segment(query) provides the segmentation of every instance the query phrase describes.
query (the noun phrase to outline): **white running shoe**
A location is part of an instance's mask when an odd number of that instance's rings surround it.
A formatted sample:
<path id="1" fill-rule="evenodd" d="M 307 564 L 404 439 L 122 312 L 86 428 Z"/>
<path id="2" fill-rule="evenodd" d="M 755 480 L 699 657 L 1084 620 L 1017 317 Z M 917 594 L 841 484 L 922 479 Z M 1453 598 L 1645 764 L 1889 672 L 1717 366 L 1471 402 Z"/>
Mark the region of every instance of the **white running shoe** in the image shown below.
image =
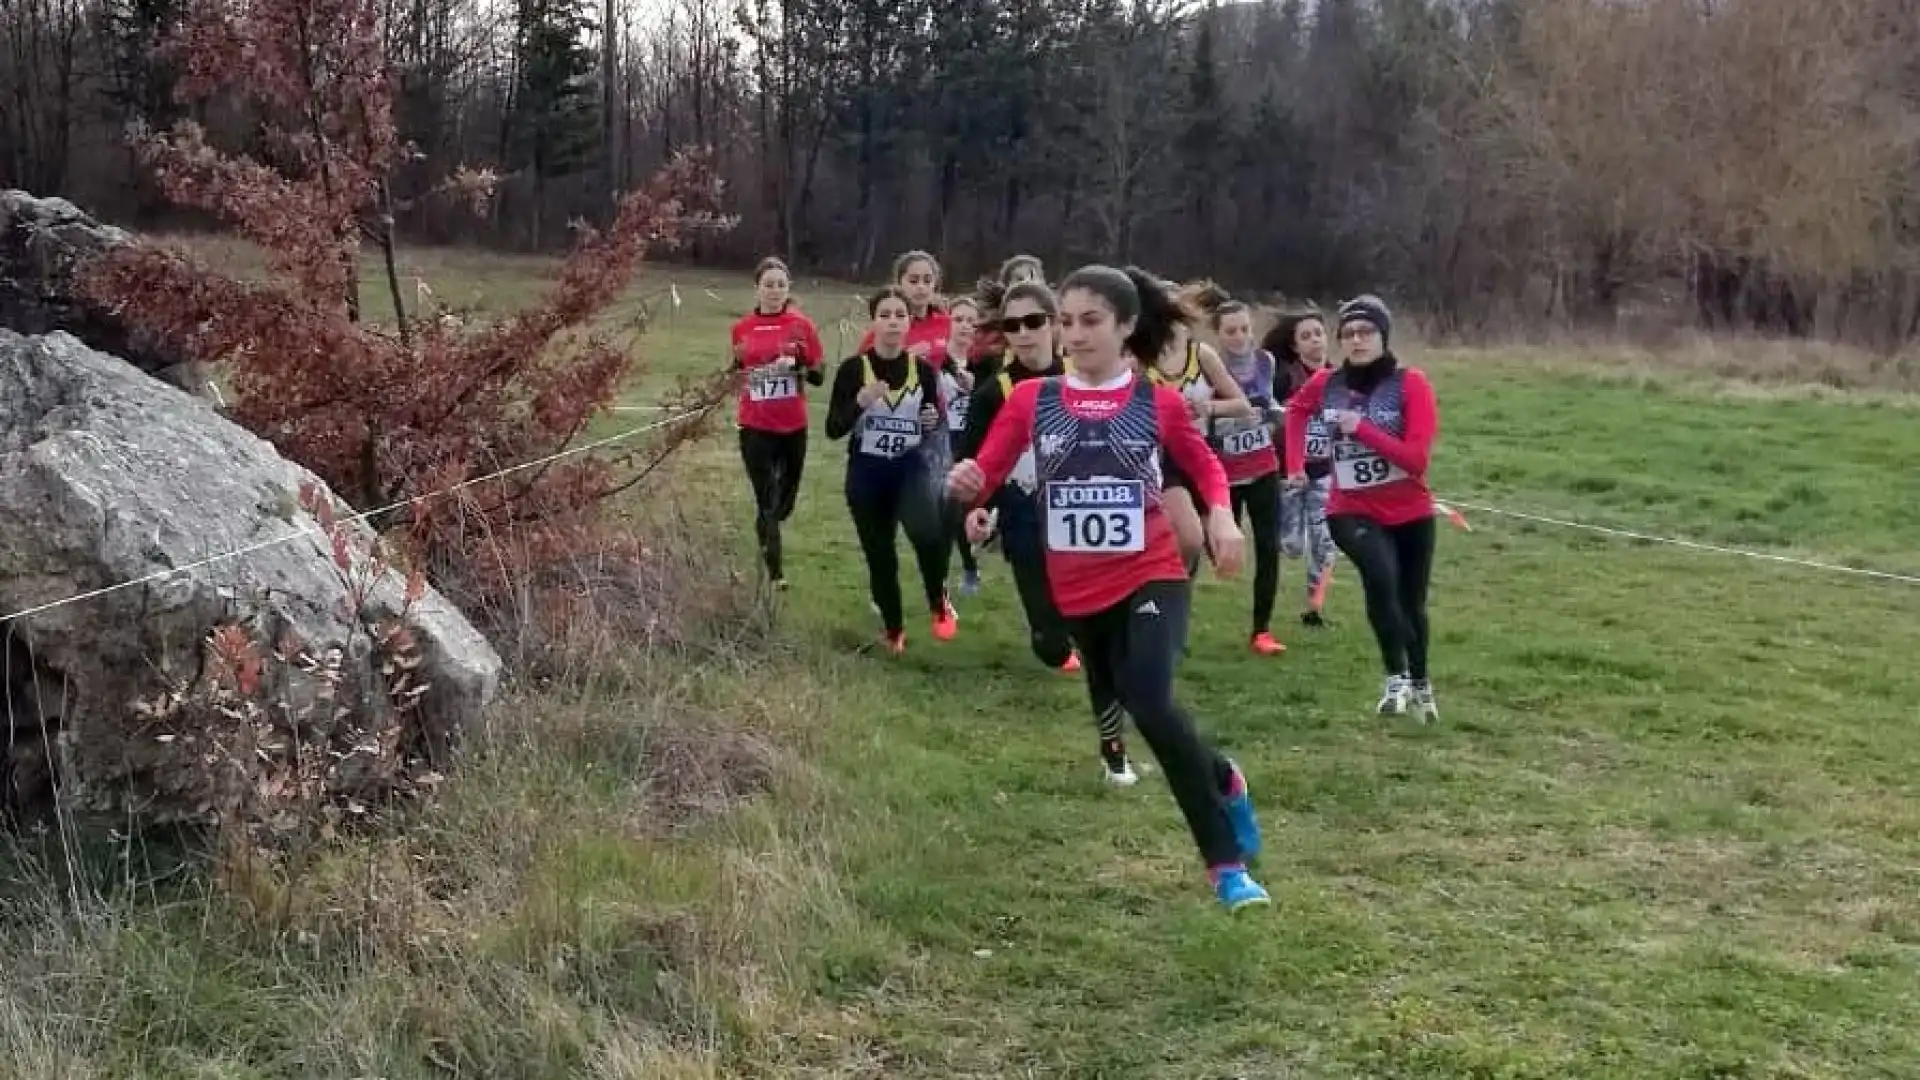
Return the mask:
<path id="1" fill-rule="evenodd" d="M 1436 723 L 1439 719 L 1439 712 L 1430 680 L 1420 679 L 1411 682 L 1411 698 L 1413 710 L 1423 724 Z"/>
<path id="2" fill-rule="evenodd" d="M 1405 675 L 1396 674 L 1387 677 L 1383 693 L 1377 705 L 1377 712 L 1381 715 L 1404 715 L 1408 712 L 1411 696 L 1411 680 Z"/>
<path id="3" fill-rule="evenodd" d="M 1110 762 L 1104 764 L 1104 771 L 1107 782 L 1113 787 L 1130 787 L 1137 783 L 1139 778 L 1132 765 L 1130 759 L 1123 758 L 1118 763 Z"/>

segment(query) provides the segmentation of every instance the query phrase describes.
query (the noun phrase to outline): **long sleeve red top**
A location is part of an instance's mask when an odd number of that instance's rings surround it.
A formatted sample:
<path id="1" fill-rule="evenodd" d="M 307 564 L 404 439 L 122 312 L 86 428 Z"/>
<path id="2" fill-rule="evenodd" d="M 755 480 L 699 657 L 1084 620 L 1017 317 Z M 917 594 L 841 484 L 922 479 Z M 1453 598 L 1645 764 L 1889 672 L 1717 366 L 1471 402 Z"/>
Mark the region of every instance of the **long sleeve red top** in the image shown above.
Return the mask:
<path id="1" fill-rule="evenodd" d="M 1080 553 L 1046 552 L 1049 588 L 1059 612 L 1070 618 L 1084 617 L 1109 609 L 1152 581 L 1186 581 L 1187 573 L 1171 523 L 1158 501 L 1149 503 L 1144 550 L 1127 553 Z M 1192 421 L 1177 390 L 1157 385 L 1153 391 L 1163 452 L 1196 484 L 1200 498 L 1209 506 L 1226 506 L 1231 499 L 1224 470 Z M 986 479 L 975 505 L 982 505 L 1005 483 L 1023 453 L 1032 446 L 1038 394 L 1046 379 L 1032 379 L 1018 383 L 994 419 L 975 459 Z M 1065 379 L 1062 388 L 1062 401 L 1071 412 L 1108 415 L 1123 407 L 1134 389 L 1131 372 L 1123 381 L 1094 389 Z"/>
<path id="2" fill-rule="evenodd" d="M 731 340 L 736 363 L 745 373 L 751 384 L 741 392 L 738 408 L 738 424 L 743 428 L 782 434 L 804 430 L 808 424 L 806 397 L 800 379 L 817 386 L 823 382 L 824 350 L 814 323 L 791 304 L 776 314 L 765 314 L 756 309 L 740 319 L 732 327 Z M 765 384 L 773 388 L 773 396 L 755 401 L 751 381 L 756 379 L 755 370 L 788 358 L 797 366 L 789 385 Z"/>
<path id="3" fill-rule="evenodd" d="M 1397 435 L 1364 418 L 1351 437 L 1409 474 L 1405 478 L 1362 490 L 1342 490 L 1336 471 L 1326 507 L 1329 515 L 1349 514 L 1367 517 L 1387 527 L 1433 515 L 1433 498 L 1426 480 L 1432 446 L 1438 431 L 1438 409 L 1433 387 L 1421 369 L 1403 366 L 1396 374 L 1402 379 L 1401 430 Z M 1290 477 L 1305 472 L 1305 441 L 1308 418 L 1324 409 L 1326 385 L 1337 368 L 1321 368 L 1288 400 L 1284 432 L 1286 472 Z"/>

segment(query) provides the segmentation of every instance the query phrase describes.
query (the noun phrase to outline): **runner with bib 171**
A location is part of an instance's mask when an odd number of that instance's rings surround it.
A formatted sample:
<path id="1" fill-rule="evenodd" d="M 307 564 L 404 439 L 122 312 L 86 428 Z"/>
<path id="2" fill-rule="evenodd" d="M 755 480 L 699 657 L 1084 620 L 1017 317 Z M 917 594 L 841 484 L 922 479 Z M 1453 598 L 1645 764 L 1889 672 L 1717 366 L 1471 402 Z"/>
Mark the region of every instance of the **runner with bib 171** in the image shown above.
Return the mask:
<path id="1" fill-rule="evenodd" d="M 789 270 L 780 259 L 764 258 L 755 269 L 756 308 L 735 323 L 731 332 L 732 353 L 742 382 L 737 419 L 741 454 L 754 496 L 756 536 L 769 578 L 775 589 L 785 589 L 781 527 L 793 512 L 801 483 L 807 450 L 808 416 L 804 384 L 821 385 L 823 350 L 815 324 L 791 302 Z"/>
<path id="2" fill-rule="evenodd" d="M 1386 672 L 1385 688 L 1377 707 L 1381 714 L 1400 715 L 1412 708 L 1424 723 L 1439 718 L 1427 665 L 1429 636 L 1426 603 L 1435 545 L 1435 505 L 1425 478 L 1438 428 L 1437 402 L 1430 382 L 1420 369 L 1400 364 L 1390 348 L 1391 317 L 1384 301 L 1367 294 L 1340 305 L 1337 332 L 1346 357 L 1338 368 L 1322 368 L 1289 401 L 1285 430 L 1286 468 L 1290 487 L 1304 487 L 1309 416 L 1320 415 L 1333 433 L 1332 482 L 1327 511 L 1331 536 L 1361 577 L 1369 621 L 1376 636 Z"/>
<path id="3" fill-rule="evenodd" d="M 1210 553 L 1223 576 L 1238 571 L 1244 541 L 1231 513 L 1225 475 L 1175 389 L 1152 384 L 1122 347 L 1142 313 L 1142 297 L 1130 275 L 1109 267 L 1089 265 L 1068 276 L 1060 286 L 1062 338 L 1074 370 L 1068 375 L 1021 381 L 993 421 L 976 458 L 957 462 L 948 478 L 949 493 L 970 504 L 969 533 L 983 537 L 991 521 L 982 503 L 1005 483 L 1024 454 L 1032 451 L 1050 591 L 1079 644 L 1092 700 L 1115 699 L 1132 719 L 1165 773 L 1223 905 L 1232 910 L 1268 902 L 1268 895 L 1246 870 L 1261 842 L 1244 775 L 1197 732 L 1191 718 L 1173 698 L 1173 680 L 1193 588 L 1162 502 L 1162 453 L 1183 470 L 1208 508 L 1206 523 Z"/>

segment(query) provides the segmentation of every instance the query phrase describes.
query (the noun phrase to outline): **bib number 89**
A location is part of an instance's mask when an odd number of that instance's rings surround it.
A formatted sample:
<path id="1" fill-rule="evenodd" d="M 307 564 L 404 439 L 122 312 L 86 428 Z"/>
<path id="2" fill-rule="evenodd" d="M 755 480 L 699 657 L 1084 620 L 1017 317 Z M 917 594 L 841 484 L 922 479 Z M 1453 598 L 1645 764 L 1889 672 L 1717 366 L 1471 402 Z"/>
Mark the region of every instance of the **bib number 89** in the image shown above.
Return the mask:
<path id="1" fill-rule="evenodd" d="M 1370 486 L 1386 482 L 1390 477 L 1392 466 L 1385 458 L 1374 457 L 1355 460 L 1350 463 L 1354 486 L 1361 487 Z"/>

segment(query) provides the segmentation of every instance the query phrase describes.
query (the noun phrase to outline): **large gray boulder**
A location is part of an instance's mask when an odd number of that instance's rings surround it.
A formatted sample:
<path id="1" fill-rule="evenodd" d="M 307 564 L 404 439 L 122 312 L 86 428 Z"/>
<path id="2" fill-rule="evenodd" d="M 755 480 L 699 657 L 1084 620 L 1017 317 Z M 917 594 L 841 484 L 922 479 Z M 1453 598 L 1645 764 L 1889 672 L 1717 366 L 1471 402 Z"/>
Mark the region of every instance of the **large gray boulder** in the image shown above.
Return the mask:
<path id="1" fill-rule="evenodd" d="M 128 326 L 110 311 L 83 298 L 78 281 L 92 260 L 136 241 L 124 230 L 100 223 L 63 198 L 38 198 L 22 190 L 0 190 L 0 326 L 27 334 L 42 334 L 64 329 L 92 347 L 119 357 L 144 371 L 196 395 L 205 395 L 205 373 L 151 336 Z"/>
<path id="2" fill-rule="evenodd" d="M 318 479 L 198 400 L 65 333 L 26 337 L 0 328 L 0 617 L 78 597 L 4 622 L 13 798 L 19 799 L 57 763 L 63 798 L 156 821 L 284 814 L 319 797 L 370 800 L 440 764 L 494 696 L 501 659 L 463 615 L 431 588 L 412 602 L 407 618 L 416 651 L 376 644 L 366 625 L 408 607 L 406 582 L 391 570 L 366 595 L 361 618 L 350 614 L 352 591 L 317 520 L 299 505 L 303 484 L 326 490 Z M 228 624 L 242 628 L 264 658 L 256 712 L 214 692 L 218 665 L 208 662 L 210 631 Z M 366 526 L 353 526 L 353 548 L 373 539 Z M 423 696 L 406 701 L 407 680 L 425 683 Z M 307 658 L 273 659 L 276 643 Z M 324 659 L 335 649 L 340 659 L 331 677 Z"/>

